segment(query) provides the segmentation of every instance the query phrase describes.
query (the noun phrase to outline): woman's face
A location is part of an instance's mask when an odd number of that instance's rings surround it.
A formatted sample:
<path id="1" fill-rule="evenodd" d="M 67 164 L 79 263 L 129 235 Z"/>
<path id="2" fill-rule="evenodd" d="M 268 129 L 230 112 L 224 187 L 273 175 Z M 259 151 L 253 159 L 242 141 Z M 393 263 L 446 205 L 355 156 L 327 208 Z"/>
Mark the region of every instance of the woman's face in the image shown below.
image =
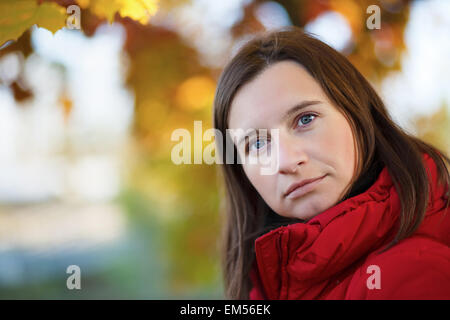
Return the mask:
<path id="1" fill-rule="evenodd" d="M 315 79 L 299 64 L 293 61 L 282 61 L 271 65 L 254 79 L 240 88 L 232 101 L 229 119 L 229 129 L 236 130 L 241 128 L 245 132 L 250 129 L 267 129 L 266 137 L 251 136 L 236 147 L 243 162 L 242 166 L 250 181 L 268 205 L 277 213 L 282 216 L 301 219 L 306 221 L 336 204 L 349 188 L 356 169 L 356 156 L 355 142 L 351 128 L 347 120 L 329 100 Z M 273 152 L 277 150 L 278 167 L 274 174 L 261 174 L 262 164 L 249 162 L 250 157 L 257 158 L 259 152 Z M 316 178 L 314 182 L 308 183 L 288 194 L 289 188 L 300 182 Z M 278 139 L 270 134 L 272 129 L 278 129 Z M 235 142 L 242 138 L 237 134 Z"/>

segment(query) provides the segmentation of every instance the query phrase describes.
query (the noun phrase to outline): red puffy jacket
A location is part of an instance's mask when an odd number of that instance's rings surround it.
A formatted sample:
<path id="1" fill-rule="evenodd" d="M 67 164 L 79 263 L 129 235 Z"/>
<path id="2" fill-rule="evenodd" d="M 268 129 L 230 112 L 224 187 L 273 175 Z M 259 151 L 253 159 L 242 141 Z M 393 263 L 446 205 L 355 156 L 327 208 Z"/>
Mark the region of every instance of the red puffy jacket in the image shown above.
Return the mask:
<path id="1" fill-rule="evenodd" d="M 283 226 L 269 232 L 256 239 L 255 244 L 256 259 L 250 274 L 253 285 L 249 299 L 450 299 L 450 217 L 446 205 L 447 189 L 437 183 L 437 172 L 435 162 L 425 153 L 424 158 L 431 183 L 431 188 L 428 206 L 424 220 L 413 235 L 400 241 L 390 249 L 378 255 L 376 251 L 391 241 L 397 231 L 400 206 L 398 195 L 385 166 L 376 181 L 367 191 L 346 200 L 326 210 L 307 222 Z"/>

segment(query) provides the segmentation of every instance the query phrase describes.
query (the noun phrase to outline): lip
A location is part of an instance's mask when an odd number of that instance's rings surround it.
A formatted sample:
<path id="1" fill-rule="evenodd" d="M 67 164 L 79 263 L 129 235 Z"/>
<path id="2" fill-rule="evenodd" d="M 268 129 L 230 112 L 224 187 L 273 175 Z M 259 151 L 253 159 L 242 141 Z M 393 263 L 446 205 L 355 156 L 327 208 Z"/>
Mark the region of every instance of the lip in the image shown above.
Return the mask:
<path id="1" fill-rule="evenodd" d="M 288 189 L 284 195 L 287 199 L 291 199 L 299 197 L 311 191 L 315 188 L 317 184 L 319 184 L 326 175 L 320 177 L 309 179 L 303 180 L 298 183 L 291 184 Z"/>

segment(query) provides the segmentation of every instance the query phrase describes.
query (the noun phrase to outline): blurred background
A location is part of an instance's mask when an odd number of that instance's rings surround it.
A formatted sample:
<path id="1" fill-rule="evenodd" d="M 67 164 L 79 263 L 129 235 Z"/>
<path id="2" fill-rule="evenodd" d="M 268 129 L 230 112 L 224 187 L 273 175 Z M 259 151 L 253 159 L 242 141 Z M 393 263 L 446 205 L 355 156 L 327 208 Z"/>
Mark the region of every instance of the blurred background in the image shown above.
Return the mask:
<path id="1" fill-rule="evenodd" d="M 219 238 L 223 206 L 223 189 L 218 166 L 205 164 L 175 165 L 171 160 L 171 133 L 179 127 L 194 133 L 194 120 L 202 121 L 203 132 L 212 126 L 212 106 L 215 88 L 221 69 L 237 49 L 255 33 L 290 25 L 301 26 L 344 54 L 370 81 L 385 101 L 393 118 L 404 128 L 449 153 L 450 128 L 449 107 L 450 97 L 450 0 L 417 1 L 383 0 L 289 0 L 269 1 L 247 0 L 84 0 L 72 1 L 0 0 L 0 298 L 53 299 L 223 299 L 223 288 L 219 259 Z M 69 290 L 66 285 L 68 265 L 78 265 L 81 270 L 81 290 Z M 366 21 L 373 13 L 366 10 L 372 3 L 380 7 L 381 29 L 368 30 Z M 66 7 L 78 5 L 80 29 L 69 29 Z"/>

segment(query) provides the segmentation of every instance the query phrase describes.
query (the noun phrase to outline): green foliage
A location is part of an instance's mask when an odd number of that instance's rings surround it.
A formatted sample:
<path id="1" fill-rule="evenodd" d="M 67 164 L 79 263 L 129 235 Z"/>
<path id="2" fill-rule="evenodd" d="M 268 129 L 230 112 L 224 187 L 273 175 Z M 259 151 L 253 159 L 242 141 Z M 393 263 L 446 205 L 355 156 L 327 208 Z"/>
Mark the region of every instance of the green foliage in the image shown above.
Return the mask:
<path id="1" fill-rule="evenodd" d="M 36 24 L 53 32 L 55 32 L 65 26 L 66 16 L 66 12 L 64 8 L 55 3 L 43 3 L 40 6 L 36 0 L 2 0 L 0 3 L 0 46 L 10 40 L 16 40 L 27 30 L 32 26 Z"/>

